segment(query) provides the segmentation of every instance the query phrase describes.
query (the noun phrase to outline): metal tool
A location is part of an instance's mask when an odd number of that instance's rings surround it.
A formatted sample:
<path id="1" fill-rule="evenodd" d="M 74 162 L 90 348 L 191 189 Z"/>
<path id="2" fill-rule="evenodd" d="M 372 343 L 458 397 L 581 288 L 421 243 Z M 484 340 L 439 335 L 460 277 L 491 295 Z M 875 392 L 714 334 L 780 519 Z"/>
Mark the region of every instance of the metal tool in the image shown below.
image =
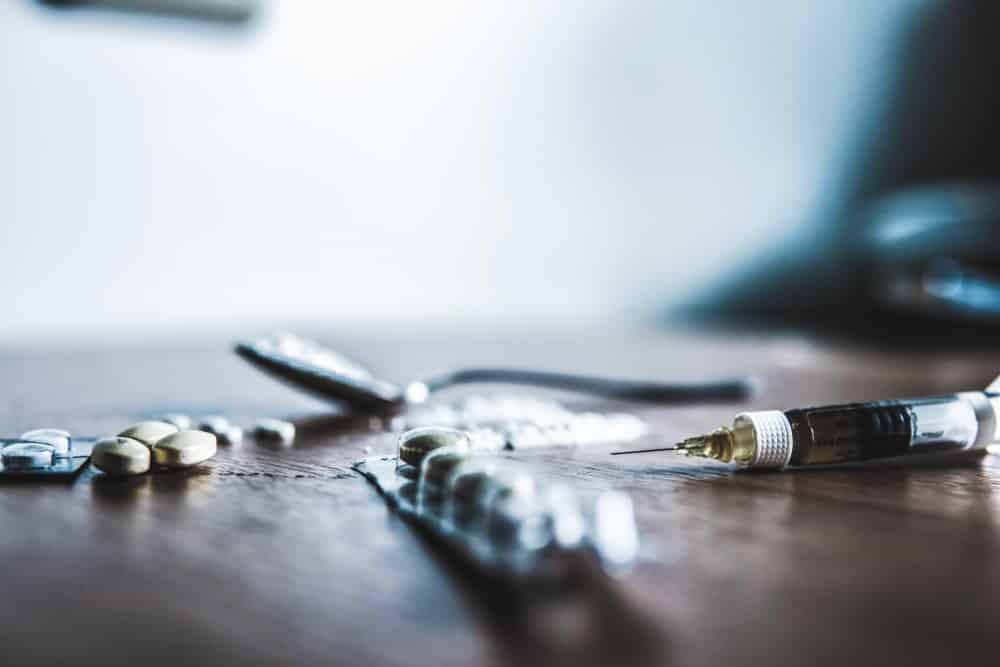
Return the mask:
<path id="1" fill-rule="evenodd" d="M 777 469 L 851 463 L 942 454 L 985 452 L 986 447 L 1000 438 L 1000 388 L 996 380 L 986 391 L 972 391 L 927 398 L 877 401 L 798 409 L 745 412 L 736 416 L 732 427 L 722 427 L 711 433 L 688 438 L 672 447 L 613 452 L 618 455 L 659 451 L 679 451 L 688 455 L 735 463 L 746 468 Z"/>
<path id="2" fill-rule="evenodd" d="M 229 24 L 243 24 L 249 22 L 257 11 L 258 0 L 39 0 L 40 3 L 54 8 L 67 9 L 96 8 L 100 9 L 121 10 L 158 16 L 170 16 L 213 21 Z"/>
<path id="3" fill-rule="evenodd" d="M 733 379 L 702 383 L 666 383 L 620 380 L 542 371 L 487 368 L 474 368 L 457 370 L 424 380 L 412 382 L 403 387 L 374 377 L 368 370 L 321 345 L 292 335 L 282 334 L 261 339 L 252 343 L 240 342 L 234 348 L 238 355 L 259 369 L 298 389 L 322 399 L 346 405 L 358 411 L 379 413 L 396 412 L 408 405 L 424 402 L 431 393 L 460 384 L 481 383 L 498 383 L 527 385 L 572 391 L 617 399 L 658 403 L 679 403 L 744 400 L 751 395 L 754 385 L 747 379 Z"/>

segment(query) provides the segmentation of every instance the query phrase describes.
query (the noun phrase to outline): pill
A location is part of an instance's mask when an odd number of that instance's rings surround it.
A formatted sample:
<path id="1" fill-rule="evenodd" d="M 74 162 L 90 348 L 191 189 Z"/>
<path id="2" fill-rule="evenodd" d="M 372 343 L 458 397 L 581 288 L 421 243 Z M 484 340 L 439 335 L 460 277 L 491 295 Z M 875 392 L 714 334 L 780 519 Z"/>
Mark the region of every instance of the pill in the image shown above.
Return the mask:
<path id="1" fill-rule="evenodd" d="M 55 457 L 60 458 L 67 457 L 72 449 L 72 438 L 70 433 L 59 429 L 43 428 L 29 431 L 20 436 L 20 440 L 46 444 L 52 446 L 55 451 Z"/>
<path id="2" fill-rule="evenodd" d="M 131 438 L 151 447 L 158 441 L 168 435 L 175 433 L 179 430 L 175 425 L 161 421 L 144 421 L 132 425 L 118 434 L 119 436 L 124 437 Z"/>
<path id="3" fill-rule="evenodd" d="M 198 425 L 198 430 L 206 432 L 218 436 L 225 432 L 231 426 L 229 421 L 225 416 L 211 415 L 203 418 Z"/>
<path id="4" fill-rule="evenodd" d="M 192 466 L 200 463 L 214 456 L 217 450 L 217 439 L 215 435 L 201 430 L 183 430 L 167 436 L 156 443 L 152 449 L 153 460 L 159 465 L 171 468 Z"/>
<path id="5" fill-rule="evenodd" d="M 2 451 L 2 460 L 4 468 L 15 469 L 44 468 L 52 465 L 56 449 L 51 445 L 34 442 L 17 442 L 4 447 Z"/>
<path id="6" fill-rule="evenodd" d="M 192 425 L 192 419 L 187 415 L 179 413 L 167 413 L 155 418 L 158 420 L 176 426 L 178 430 L 183 430 L 190 429 Z"/>
<path id="7" fill-rule="evenodd" d="M 424 427 L 410 430 L 403 433 L 399 438 L 397 452 L 397 456 L 399 460 L 414 466 L 419 466 L 426 454 L 440 447 L 457 445 L 464 442 L 468 447 L 469 437 L 465 432 L 455 429 L 443 427 Z"/>
<path id="8" fill-rule="evenodd" d="M 294 441 L 295 435 L 295 427 L 292 423 L 278 419 L 268 418 L 258 420 L 255 424 L 253 432 L 255 438 L 265 441 L 278 442 L 282 444 L 290 444 Z"/>
<path id="9" fill-rule="evenodd" d="M 150 449 L 143 443 L 131 438 L 119 436 L 99 440 L 94 446 L 91 456 L 91 462 L 98 468 L 110 476 L 125 476 L 143 474 L 149 470 L 151 457 Z"/>
<path id="10" fill-rule="evenodd" d="M 232 445 L 232 446 L 239 445 L 243 439 L 243 430 L 241 427 L 234 425 L 230 425 L 226 430 L 219 434 L 217 436 L 219 444 Z"/>

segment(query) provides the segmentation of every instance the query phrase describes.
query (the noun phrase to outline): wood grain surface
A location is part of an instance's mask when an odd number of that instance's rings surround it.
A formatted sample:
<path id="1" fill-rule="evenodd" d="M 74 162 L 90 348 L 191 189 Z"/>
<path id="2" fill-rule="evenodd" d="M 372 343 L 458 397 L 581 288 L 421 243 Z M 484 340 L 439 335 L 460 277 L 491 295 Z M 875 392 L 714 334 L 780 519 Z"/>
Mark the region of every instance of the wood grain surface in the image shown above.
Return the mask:
<path id="1" fill-rule="evenodd" d="M 14 435 L 33 426 L 54 426 L 87 436 L 114 433 L 136 419 L 162 412 L 222 413 L 246 422 L 258 417 L 291 417 L 300 425 L 300 437 L 291 448 L 247 442 L 190 471 L 114 481 L 89 468 L 73 483 L 4 482 L 0 487 L 0 632 L 4 665 L 693 665 L 996 664 L 1000 650 L 1000 462 L 993 455 L 972 466 L 749 474 L 664 454 L 610 457 L 611 446 L 521 454 L 540 473 L 570 480 L 582 489 L 623 488 L 635 499 L 646 558 L 630 576 L 589 586 L 558 599 L 516 594 L 472 574 L 393 515 L 371 487 L 348 467 L 366 452 L 393 449 L 378 420 L 342 415 L 271 382 L 236 360 L 224 339 L 196 341 L 46 342 L 0 350 L 0 435 Z M 1000 353 L 933 350 L 905 352 L 824 344 L 793 337 L 652 334 L 623 337 L 551 332 L 531 335 L 357 334 L 318 335 L 398 381 L 462 365 L 518 365 L 646 378 L 696 379 L 752 372 L 765 387 L 753 407 L 788 407 L 837 401 L 933 394 L 984 386 L 1000 369 Z M 563 395 L 578 406 L 635 409 L 655 425 L 650 445 L 726 424 L 743 405 L 664 407 L 610 405 Z"/>

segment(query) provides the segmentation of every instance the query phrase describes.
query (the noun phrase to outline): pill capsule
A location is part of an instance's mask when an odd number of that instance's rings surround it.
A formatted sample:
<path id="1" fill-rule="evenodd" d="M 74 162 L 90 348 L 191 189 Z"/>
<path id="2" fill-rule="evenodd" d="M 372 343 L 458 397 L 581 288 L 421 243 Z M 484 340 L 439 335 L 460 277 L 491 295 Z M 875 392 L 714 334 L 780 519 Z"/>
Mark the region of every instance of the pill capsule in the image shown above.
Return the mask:
<path id="1" fill-rule="evenodd" d="M 191 428 L 193 422 L 190 416 L 179 413 L 166 413 L 156 418 L 157 421 L 161 421 L 176 426 L 178 430 L 186 430 Z"/>
<path id="2" fill-rule="evenodd" d="M 64 430 L 47 428 L 42 428 L 29 431 L 20 436 L 20 440 L 46 444 L 52 446 L 55 451 L 54 457 L 63 458 L 69 456 L 72 449 L 72 438 L 70 433 Z"/>
<path id="3" fill-rule="evenodd" d="M 16 442 L 4 447 L 0 455 L 4 467 L 10 469 L 21 469 L 44 468 L 52 465 L 56 451 L 52 445 L 34 442 Z"/>
<path id="4" fill-rule="evenodd" d="M 177 432 L 179 430 L 175 425 L 161 421 L 143 421 L 130 426 L 117 435 L 124 437 L 131 438 L 151 447 L 162 438 Z"/>
<path id="5" fill-rule="evenodd" d="M 125 476 L 142 474 L 148 471 L 150 467 L 151 456 L 149 447 L 143 443 L 131 438 L 119 436 L 101 439 L 94 445 L 91 456 L 91 461 L 93 465 L 110 476 Z"/>
<path id="6" fill-rule="evenodd" d="M 217 440 L 215 435 L 199 430 L 184 430 L 167 436 L 156 443 L 152 449 L 153 460 L 156 464 L 170 468 L 180 468 L 196 465 L 214 456 L 217 450 Z"/>
<path id="7" fill-rule="evenodd" d="M 407 431 L 400 435 L 397 448 L 397 460 L 419 468 L 424 457 L 431 451 L 440 447 L 451 446 L 463 442 L 468 446 L 469 442 L 468 434 L 461 430 L 443 427 L 423 427 Z"/>
<path id="8" fill-rule="evenodd" d="M 262 441 L 277 442 L 286 445 L 290 444 L 294 441 L 295 435 L 295 426 L 291 422 L 270 418 L 265 418 L 257 421 L 254 426 L 253 432 L 255 438 Z"/>
<path id="9" fill-rule="evenodd" d="M 218 436 L 225 432 L 231 425 L 229 421 L 226 417 L 217 415 L 211 415 L 203 418 L 199 423 L 198 430 L 203 431 Z"/>

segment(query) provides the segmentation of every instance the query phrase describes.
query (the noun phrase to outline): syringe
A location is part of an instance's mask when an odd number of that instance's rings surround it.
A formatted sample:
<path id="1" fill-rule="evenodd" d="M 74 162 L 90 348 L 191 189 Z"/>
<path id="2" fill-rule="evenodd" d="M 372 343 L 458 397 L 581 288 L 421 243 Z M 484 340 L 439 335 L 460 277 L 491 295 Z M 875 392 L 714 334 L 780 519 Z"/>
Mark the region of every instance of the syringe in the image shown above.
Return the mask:
<path id="1" fill-rule="evenodd" d="M 1000 438 L 1000 394 L 992 384 L 987 391 L 976 391 L 926 398 L 879 401 L 797 409 L 744 412 L 736 416 L 732 427 L 722 427 L 711 433 L 685 439 L 673 447 L 615 452 L 619 454 L 675 450 L 689 455 L 736 463 L 744 468 L 775 469 L 849 463 L 950 452 L 981 450 Z"/>

